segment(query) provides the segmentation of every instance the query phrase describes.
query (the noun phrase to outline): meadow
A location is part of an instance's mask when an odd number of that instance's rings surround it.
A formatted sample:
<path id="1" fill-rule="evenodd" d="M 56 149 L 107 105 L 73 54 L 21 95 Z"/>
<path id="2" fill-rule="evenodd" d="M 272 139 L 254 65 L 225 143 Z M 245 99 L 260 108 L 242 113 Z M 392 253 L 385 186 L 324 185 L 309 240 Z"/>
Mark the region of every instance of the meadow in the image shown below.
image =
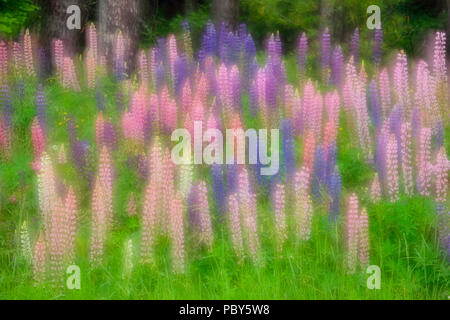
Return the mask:
<path id="1" fill-rule="evenodd" d="M 55 39 L 52 44 L 53 61 L 47 60 L 28 30 L 19 39 L 0 42 L 0 299 L 448 299 L 449 289 L 450 221 L 448 187 L 450 140 L 447 59 L 445 55 L 446 33 L 436 32 L 433 38 L 433 54 L 429 60 L 411 60 L 400 50 L 390 65 L 382 54 L 383 30 L 376 30 L 372 39 L 360 39 L 357 29 L 349 44 L 336 44 L 325 29 L 313 47 L 306 34 L 300 35 L 296 52 L 283 54 L 279 35 L 269 35 L 265 50 L 258 51 L 244 24 L 234 34 L 224 23 L 218 30 L 208 22 L 199 48 L 194 51 L 187 23 L 180 34 L 161 38 L 155 46 L 139 52 L 134 73 L 125 62 L 128 41 L 119 32 L 110 60 L 100 51 L 101 36 L 92 24 L 88 28 L 87 49 L 82 56 L 72 55 L 62 41 Z M 171 133 L 179 127 L 192 131 L 194 121 L 203 121 L 205 128 L 280 129 L 280 171 L 274 176 L 260 176 L 261 165 L 175 165 L 170 159 Z M 68 289 L 66 267 L 79 266 L 81 289 Z M 380 267 L 380 289 L 368 289 L 368 265 Z M 359 56 L 360 40 L 373 48 L 370 56 Z M 55 70 L 51 77 L 44 77 L 43 69 L 51 63 Z"/>

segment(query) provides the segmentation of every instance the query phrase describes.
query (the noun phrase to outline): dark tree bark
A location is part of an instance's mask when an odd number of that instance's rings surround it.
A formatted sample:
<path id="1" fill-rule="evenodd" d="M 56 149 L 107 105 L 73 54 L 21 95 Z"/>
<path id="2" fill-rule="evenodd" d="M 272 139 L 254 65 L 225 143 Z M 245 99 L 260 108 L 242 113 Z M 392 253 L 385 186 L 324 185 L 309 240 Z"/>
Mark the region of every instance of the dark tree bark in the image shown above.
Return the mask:
<path id="1" fill-rule="evenodd" d="M 222 22 L 227 22 L 232 29 L 236 29 L 239 21 L 239 0 L 213 0 L 212 5 L 212 13 L 214 20 L 216 24 L 220 24 Z"/>
<path id="2" fill-rule="evenodd" d="M 98 11 L 98 23 L 99 39 L 101 39 L 100 47 L 107 60 L 111 63 L 115 39 L 120 30 L 125 40 L 125 61 L 127 65 L 127 70 L 129 73 L 134 70 L 139 38 L 140 30 L 143 20 L 145 9 L 143 0 L 99 0 Z"/>
<path id="3" fill-rule="evenodd" d="M 187 14 L 197 9 L 198 7 L 198 1 L 196 0 L 185 0 L 184 3 L 184 13 Z"/>
<path id="4" fill-rule="evenodd" d="M 84 38 L 83 36 L 84 30 L 84 13 L 86 12 L 87 4 L 87 0 L 40 0 L 39 3 L 42 9 L 43 16 L 40 33 L 40 40 L 41 48 L 45 48 L 45 55 L 48 61 L 51 61 L 52 55 L 51 49 L 52 39 L 59 39 L 63 40 L 66 53 L 70 55 L 81 52 L 81 45 Z M 81 15 L 81 29 L 77 29 L 69 30 L 66 25 L 67 20 L 70 16 L 67 12 L 67 8 L 72 5 L 77 5 L 80 7 Z M 51 70 L 51 65 L 49 62 L 47 67 L 44 71 L 46 76 Z"/>

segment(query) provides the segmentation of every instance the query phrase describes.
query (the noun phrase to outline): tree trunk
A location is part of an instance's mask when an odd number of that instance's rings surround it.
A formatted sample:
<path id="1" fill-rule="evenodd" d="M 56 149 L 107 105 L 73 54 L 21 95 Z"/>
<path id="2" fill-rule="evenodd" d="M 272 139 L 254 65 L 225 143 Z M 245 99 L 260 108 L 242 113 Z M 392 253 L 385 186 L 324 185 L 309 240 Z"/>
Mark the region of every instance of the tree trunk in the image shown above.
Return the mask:
<path id="1" fill-rule="evenodd" d="M 227 22 L 231 28 L 236 29 L 238 24 L 239 18 L 239 1 L 235 0 L 213 0 L 212 7 L 212 14 L 215 21 L 218 26 L 222 22 Z"/>
<path id="2" fill-rule="evenodd" d="M 190 12 L 195 11 L 198 7 L 198 0 L 185 0 L 184 3 L 184 12 L 185 14 L 189 14 Z"/>
<path id="3" fill-rule="evenodd" d="M 98 11 L 98 27 L 101 52 L 102 52 L 108 62 L 112 63 L 114 45 L 116 37 L 119 31 L 121 32 L 125 41 L 125 56 L 126 70 L 128 74 L 134 71 L 136 56 L 138 48 L 138 43 L 140 30 L 143 20 L 144 7 L 142 0 L 99 0 Z"/>

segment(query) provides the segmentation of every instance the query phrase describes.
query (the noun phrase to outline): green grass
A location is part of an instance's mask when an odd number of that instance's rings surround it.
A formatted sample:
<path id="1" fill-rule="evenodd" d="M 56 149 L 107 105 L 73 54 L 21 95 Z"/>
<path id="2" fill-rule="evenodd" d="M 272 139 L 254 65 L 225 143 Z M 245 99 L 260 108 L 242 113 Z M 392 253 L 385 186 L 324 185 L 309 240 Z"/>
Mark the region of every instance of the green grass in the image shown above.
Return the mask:
<path id="1" fill-rule="evenodd" d="M 315 207 L 311 240 L 307 242 L 296 242 L 290 229 L 288 241 L 281 257 L 274 251 L 274 217 L 267 197 L 261 194 L 258 203 L 259 233 L 262 245 L 260 265 L 255 265 L 247 261 L 238 265 L 230 245 L 230 236 L 222 221 L 213 209 L 215 242 L 211 252 L 195 250 L 187 238 L 187 266 L 185 274 L 176 275 L 171 272 L 168 240 L 162 237 L 159 242 L 154 265 L 138 264 L 139 220 L 126 214 L 126 203 L 130 192 L 134 192 L 140 204 L 144 186 L 134 171 L 127 168 L 125 155 L 120 151 L 114 154 L 117 176 L 114 194 L 114 209 L 115 223 L 107 241 L 104 265 L 93 269 L 89 262 L 90 217 L 89 196 L 85 194 L 84 182 L 69 165 L 58 166 L 58 174 L 64 182 L 74 186 L 81 203 L 79 230 L 77 236 L 77 264 L 81 269 L 81 290 L 42 288 L 33 286 L 33 267 L 21 257 L 18 242 L 18 229 L 24 220 L 28 220 L 33 244 L 40 226 L 36 187 L 36 177 L 29 164 L 33 159 L 30 126 L 35 113 L 34 98 L 36 85 L 28 83 L 23 101 L 18 100 L 12 93 L 15 132 L 11 160 L 0 158 L 0 299 L 447 299 L 450 279 L 448 264 L 440 250 L 437 238 L 435 206 L 431 200 L 423 197 L 402 198 L 395 203 L 382 202 L 371 205 L 366 189 L 375 171 L 366 164 L 354 138 L 354 129 L 343 116 L 338 137 L 338 165 L 343 178 L 343 199 L 347 199 L 349 192 L 357 192 L 362 206 L 368 209 L 370 228 L 371 264 L 381 267 L 381 290 L 369 290 L 366 285 L 368 276 L 363 269 L 352 275 L 348 274 L 345 267 L 345 231 L 343 215 L 346 204 L 342 199 L 340 216 L 336 225 L 329 224 L 325 208 L 319 204 Z M 49 145 L 67 143 L 66 122 L 70 114 L 79 126 L 78 135 L 81 140 L 95 141 L 96 92 L 88 89 L 78 93 L 64 90 L 51 79 L 44 87 L 48 103 Z M 115 104 L 116 84 L 105 78 L 105 114 L 117 123 L 118 114 Z M 130 275 L 123 277 L 123 244 L 130 236 L 135 242 L 135 267 Z M 294 83 L 296 78 L 295 60 L 290 56 L 287 60 L 288 79 Z M 257 119 L 251 119 L 245 97 L 246 126 L 257 125 Z M 446 126 L 446 146 L 448 151 L 449 126 Z"/>

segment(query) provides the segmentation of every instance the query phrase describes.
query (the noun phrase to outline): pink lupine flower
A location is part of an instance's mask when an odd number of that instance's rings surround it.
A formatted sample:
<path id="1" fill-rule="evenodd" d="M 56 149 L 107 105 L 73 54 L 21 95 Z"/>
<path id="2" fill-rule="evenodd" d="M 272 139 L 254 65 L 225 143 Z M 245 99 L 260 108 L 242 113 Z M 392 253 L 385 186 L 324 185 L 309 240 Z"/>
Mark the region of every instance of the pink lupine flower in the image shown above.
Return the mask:
<path id="1" fill-rule="evenodd" d="M 8 60 L 7 47 L 6 43 L 2 40 L 1 42 L 0 40 L 0 83 L 5 83 L 6 81 L 7 74 L 8 68 Z"/>
<path id="2" fill-rule="evenodd" d="M 107 209 L 103 200 L 104 195 L 104 191 L 99 177 L 97 177 L 94 187 L 92 195 L 92 228 L 90 250 L 90 259 L 93 264 L 99 264 L 103 261 L 104 245 L 106 233 L 107 223 Z"/>
<path id="3" fill-rule="evenodd" d="M 96 66 L 96 62 L 92 49 L 88 49 L 86 56 L 86 62 L 87 80 L 88 88 L 90 88 L 91 89 L 95 87 L 95 82 Z"/>
<path id="4" fill-rule="evenodd" d="M 98 59 L 98 53 L 97 46 L 98 48 L 97 39 L 97 34 L 95 25 L 92 23 L 90 23 L 87 29 L 86 36 L 87 34 L 87 46 L 92 53 L 94 61 L 96 62 Z"/>
<path id="5" fill-rule="evenodd" d="M 372 181 L 372 183 L 370 189 L 371 199 L 373 202 L 377 202 L 381 200 L 381 189 L 379 180 L 378 173 L 376 173 Z"/>
<path id="6" fill-rule="evenodd" d="M 157 226 L 157 212 L 159 211 L 160 205 L 158 192 L 159 192 L 157 183 L 153 180 L 150 180 L 146 187 L 144 203 L 142 211 L 141 245 L 141 258 L 144 263 L 148 263 L 153 261 L 153 247 L 156 236 Z"/>
<path id="7" fill-rule="evenodd" d="M 176 273 L 183 273 L 185 265 L 184 262 L 184 238 L 183 215 L 183 206 L 181 197 L 177 194 L 171 203 L 170 210 L 170 222 L 171 230 L 172 246 L 172 250 L 173 268 Z"/>
<path id="8" fill-rule="evenodd" d="M 211 248 L 213 244 L 213 234 L 210 213 L 208 200 L 207 195 L 207 189 L 205 181 L 201 181 L 192 187 L 190 197 L 191 214 L 193 221 L 193 225 L 195 232 L 197 238 L 200 243 L 205 244 L 207 248 Z"/>
<path id="9" fill-rule="evenodd" d="M 105 127 L 104 125 L 105 123 L 103 117 L 103 113 L 101 110 L 98 115 L 95 123 L 96 141 L 98 147 L 100 148 L 103 146 L 104 136 L 104 131 Z"/>
<path id="10" fill-rule="evenodd" d="M 77 227 L 77 201 L 75 193 L 72 187 L 70 186 L 65 199 L 64 206 L 65 204 L 64 213 L 64 221 L 65 237 L 64 246 L 66 258 L 67 258 L 69 263 L 74 262 L 75 256 L 75 238 Z"/>
<path id="11" fill-rule="evenodd" d="M 113 199 L 112 195 L 113 191 L 113 180 L 114 170 L 112 161 L 111 156 L 107 148 L 103 147 L 100 154 L 99 159 L 98 177 L 101 185 L 103 198 L 102 199 L 102 204 L 105 214 L 105 220 L 108 227 L 112 222 L 113 217 L 112 214 L 112 203 Z"/>
<path id="12" fill-rule="evenodd" d="M 76 91 L 79 91 L 80 89 L 77 77 L 73 60 L 69 57 L 65 57 L 64 60 L 63 71 L 63 84 L 64 88 L 70 88 Z"/>
<path id="13" fill-rule="evenodd" d="M 53 209 L 54 209 L 50 218 L 50 227 L 48 231 L 49 242 L 47 247 L 49 250 L 49 269 L 52 282 L 53 286 L 62 286 L 63 272 L 64 264 L 63 266 L 64 252 L 64 244 L 65 240 L 64 238 L 65 234 L 64 230 L 65 226 L 64 215 L 64 207 L 61 200 L 57 198 L 57 203 Z"/>
<path id="14" fill-rule="evenodd" d="M 409 110 L 411 107 L 410 103 L 409 88 L 409 83 L 408 66 L 407 59 L 406 55 L 402 49 L 397 55 L 397 61 L 395 65 L 394 72 L 394 89 L 397 97 L 397 101 L 402 105 L 406 113 L 409 114 Z"/>
<path id="15" fill-rule="evenodd" d="M 310 183 L 310 175 L 308 167 L 303 166 L 300 171 L 297 172 L 295 176 L 295 183 L 294 187 L 295 193 L 295 209 L 294 213 L 296 230 L 296 235 L 302 240 L 306 241 L 310 239 L 312 222 L 312 203 L 311 198 L 309 193 Z"/>
<path id="16" fill-rule="evenodd" d="M 416 168 L 418 169 L 417 178 L 417 185 L 419 193 L 426 196 L 430 195 L 431 173 L 431 129 L 425 127 L 420 129 L 420 143 L 418 152 L 417 163 Z"/>
<path id="17" fill-rule="evenodd" d="M 233 194 L 228 197 L 227 205 L 229 213 L 229 217 L 231 229 L 231 233 L 233 246 L 235 253 L 239 260 L 242 260 L 244 256 L 243 249 L 243 242 L 241 229 L 241 225 L 239 207 L 239 203 L 238 198 L 236 194 Z"/>
<path id="18" fill-rule="evenodd" d="M 397 141 L 394 134 L 390 134 L 388 138 L 386 153 L 387 178 L 388 191 L 390 200 L 394 202 L 398 200 L 399 186 L 398 187 L 399 182 L 398 175 L 398 148 Z"/>
<path id="19" fill-rule="evenodd" d="M 449 162 L 446 155 L 445 148 L 441 147 L 436 156 L 435 173 L 436 178 L 435 181 L 436 197 L 436 201 L 441 202 L 445 202 L 447 199 L 448 181 Z"/>
<path id="20" fill-rule="evenodd" d="M 45 145 L 45 140 L 44 135 L 38 121 L 37 117 L 35 117 L 33 121 L 31 130 L 34 154 L 34 161 L 32 164 L 33 169 L 37 172 L 39 171 L 40 158 L 45 151 L 46 146 Z"/>
<path id="21" fill-rule="evenodd" d="M 446 33 L 437 31 L 435 37 L 433 57 L 433 73 L 436 84 L 447 84 L 447 77 L 446 54 Z"/>
<path id="22" fill-rule="evenodd" d="M 19 42 L 14 42 L 13 47 L 13 54 L 14 64 L 14 68 L 16 71 L 17 72 L 21 72 L 24 66 L 23 55 L 22 47 L 21 46 Z"/>
<path id="23" fill-rule="evenodd" d="M 413 189 L 412 162 L 411 164 L 411 126 L 409 122 L 403 122 L 401 125 L 401 135 L 400 139 L 401 147 L 401 162 L 403 178 L 405 192 L 408 196 L 412 195 Z"/>
<path id="24" fill-rule="evenodd" d="M 28 29 L 27 29 L 24 36 L 23 41 L 23 47 L 25 60 L 25 64 L 29 75 L 34 75 L 34 67 L 33 56 L 32 47 L 31 36 Z"/>
<path id="25" fill-rule="evenodd" d="M 132 193 L 129 198 L 127 206 L 127 210 L 128 216 L 133 216 L 137 215 L 136 203 L 134 198 L 134 194 Z"/>
<path id="26" fill-rule="evenodd" d="M 58 39 L 54 39 L 56 40 L 53 40 L 53 57 L 54 61 L 53 61 L 56 71 L 57 74 L 60 78 L 62 81 L 64 66 L 64 46 L 62 40 Z"/>
<path id="27" fill-rule="evenodd" d="M 336 90 L 327 94 L 326 93 L 324 102 L 327 115 L 328 122 L 332 122 L 335 126 L 335 130 L 337 130 L 339 123 L 340 100 Z"/>
<path id="28" fill-rule="evenodd" d="M 169 150 L 165 148 L 163 155 L 163 172 L 164 182 L 160 188 L 162 203 L 163 208 L 170 208 L 170 203 L 172 202 L 175 195 L 175 183 L 174 185 L 175 177 L 175 164 L 172 162 Z M 170 232 L 169 227 L 170 224 L 169 217 L 162 209 L 159 213 L 158 221 L 162 228 L 162 231 L 167 233 Z"/>
<path id="29" fill-rule="evenodd" d="M 283 246 L 287 238 L 286 214 L 285 211 L 285 186 L 279 183 L 275 185 L 274 193 L 274 197 L 273 201 L 274 205 L 275 223 L 276 234 L 277 248 L 277 252 L 281 252 Z"/>
<path id="30" fill-rule="evenodd" d="M 148 66 L 148 62 L 147 57 L 145 51 L 141 50 L 138 57 L 140 77 L 141 84 L 143 84 L 147 85 L 149 77 L 148 73 L 149 71 Z"/>
<path id="31" fill-rule="evenodd" d="M 314 162 L 315 150 L 315 139 L 313 133 L 310 131 L 306 133 L 304 146 L 303 155 L 303 166 L 307 168 L 309 172 L 312 172 Z"/>
<path id="32" fill-rule="evenodd" d="M 389 115 L 391 110 L 391 95 L 390 93 L 391 87 L 389 79 L 389 75 L 387 69 L 385 68 L 380 72 L 379 79 L 379 85 L 380 97 L 381 107 L 383 114 L 383 119 Z"/>
<path id="33" fill-rule="evenodd" d="M 34 247 L 33 262 L 33 269 L 35 285 L 39 285 L 43 283 L 46 279 L 46 265 L 47 261 L 46 256 L 46 245 L 44 235 L 45 234 L 41 231 L 39 235 L 38 239 Z"/>
<path id="34" fill-rule="evenodd" d="M 416 78 L 415 97 L 414 95 L 415 105 L 417 106 L 422 110 L 421 115 L 422 124 L 429 127 L 434 126 L 435 122 L 440 119 L 438 104 L 435 93 L 435 84 L 433 79 L 429 72 L 428 65 L 424 60 L 420 60 L 417 65 Z"/>
<path id="35" fill-rule="evenodd" d="M 359 221 L 358 212 L 358 199 L 356 195 L 352 194 L 349 199 L 348 205 L 347 218 L 347 251 L 348 249 L 347 258 L 347 266 L 348 270 L 351 274 L 355 272 L 358 259 L 358 250 L 359 244 L 358 233 L 358 225 Z"/>
<path id="36" fill-rule="evenodd" d="M 170 70 L 171 78 L 174 79 L 174 70 L 175 62 L 178 56 L 177 49 L 177 44 L 175 36 L 172 34 L 168 36 L 167 49 L 169 61 Z"/>
<path id="37" fill-rule="evenodd" d="M 181 108 L 183 113 L 185 114 L 191 111 L 192 105 L 192 94 L 190 86 L 189 81 L 185 81 L 185 82 L 182 88 L 181 95 Z"/>
<path id="38" fill-rule="evenodd" d="M 366 209 L 363 208 L 358 218 L 358 225 L 359 253 L 359 261 L 362 267 L 368 267 L 370 259 L 369 236 L 369 221 Z"/>
<path id="39" fill-rule="evenodd" d="M 38 195 L 40 212 L 42 216 L 44 222 L 45 232 L 46 237 L 49 232 L 51 224 L 51 218 L 57 205 L 57 195 L 56 188 L 55 175 L 52 162 L 48 154 L 45 152 L 41 155 L 40 170 L 38 176 Z"/>

